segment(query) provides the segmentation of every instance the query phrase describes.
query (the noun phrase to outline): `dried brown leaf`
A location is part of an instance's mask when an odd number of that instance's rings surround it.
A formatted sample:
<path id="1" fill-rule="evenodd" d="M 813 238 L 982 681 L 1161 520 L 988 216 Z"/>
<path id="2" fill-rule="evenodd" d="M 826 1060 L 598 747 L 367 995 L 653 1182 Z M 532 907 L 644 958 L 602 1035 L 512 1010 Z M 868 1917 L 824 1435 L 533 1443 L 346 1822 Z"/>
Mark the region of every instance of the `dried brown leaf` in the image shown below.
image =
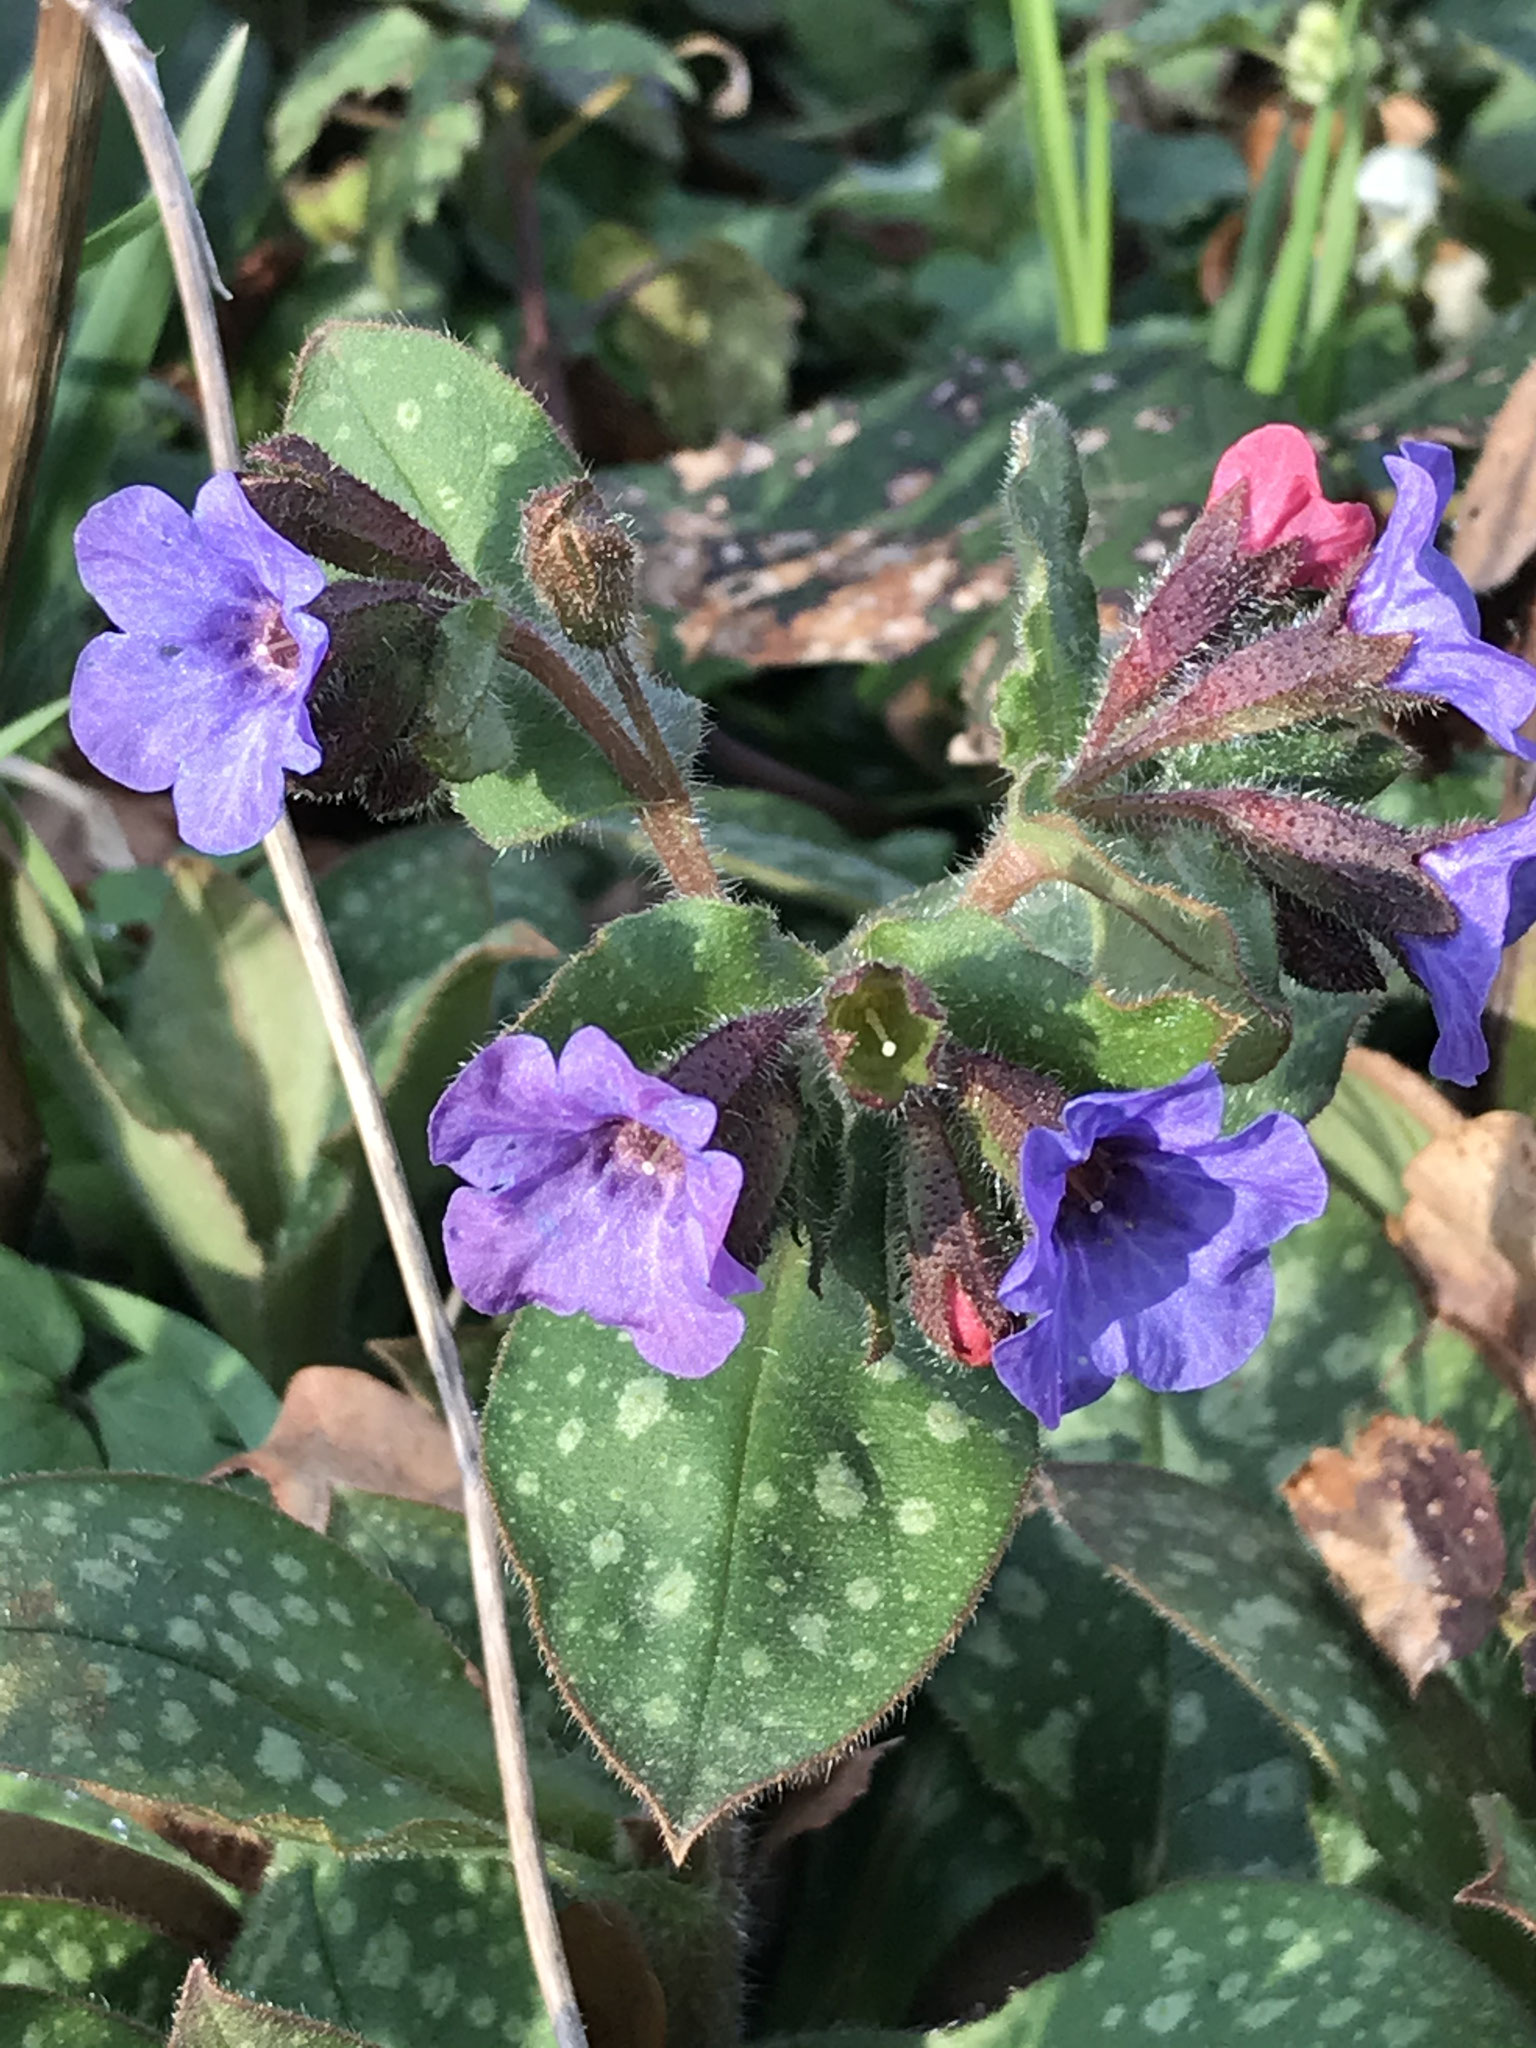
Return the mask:
<path id="1" fill-rule="evenodd" d="M 289 1383 L 274 1427 L 261 1447 L 223 1461 L 208 1477 L 250 1471 L 267 1482 L 275 1505 L 295 1519 L 322 1532 L 327 1524 L 332 1490 L 336 1485 L 454 1508 L 462 1505 L 458 1475 L 446 1426 L 421 1402 L 358 1370 L 313 1365 L 298 1372 Z"/>
<path id="2" fill-rule="evenodd" d="M 828 1827 L 867 1793 L 876 1765 L 902 1743 L 900 1737 L 861 1746 L 838 1760 L 824 1778 L 789 1789 L 782 1797 L 773 1818 L 764 1831 L 759 1848 L 764 1856 L 775 1855 L 797 1837 Z"/>
<path id="3" fill-rule="evenodd" d="M 1409 1198 L 1403 1213 L 1388 1229 L 1421 1274 L 1440 1318 L 1466 1333 L 1528 1402 L 1536 1386 L 1526 1375 L 1536 1369 L 1536 1128 L 1525 1114 L 1497 1111 L 1463 1122 L 1454 1132 L 1438 1137 L 1412 1160 L 1402 1176 Z"/>
<path id="4" fill-rule="evenodd" d="M 1489 591 L 1508 583 L 1536 549 L 1536 364 L 1531 364 L 1516 382 L 1488 428 L 1481 454 L 1467 484 L 1451 553 L 1452 559 L 1475 591 Z"/>
<path id="5" fill-rule="evenodd" d="M 667 2006 L 662 1986 L 652 1969 L 633 1917 L 614 1899 L 573 1900 L 558 1913 L 560 1930 L 590 2048 L 667 2048 Z"/>
<path id="6" fill-rule="evenodd" d="M 1429 1674 L 1480 1646 L 1495 1625 L 1506 1560 L 1495 1487 L 1479 1452 L 1461 1450 L 1445 1426 L 1385 1413 L 1362 1430 L 1350 1451 L 1320 1448 L 1283 1484 L 1282 1492 L 1301 1530 L 1313 1543 L 1375 1643 L 1394 1661 L 1415 1693 Z"/>

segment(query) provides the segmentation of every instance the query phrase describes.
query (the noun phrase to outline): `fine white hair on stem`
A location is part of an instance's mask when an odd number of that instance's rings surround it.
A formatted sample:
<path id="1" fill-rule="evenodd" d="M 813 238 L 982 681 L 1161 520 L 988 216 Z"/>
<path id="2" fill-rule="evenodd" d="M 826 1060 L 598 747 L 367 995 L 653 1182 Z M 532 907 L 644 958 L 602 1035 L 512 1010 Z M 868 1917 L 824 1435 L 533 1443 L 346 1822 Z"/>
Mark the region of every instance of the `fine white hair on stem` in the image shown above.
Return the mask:
<path id="1" fill-rule="evenodd" d="M 263 843 L 281 898 L 320 1005 L 417 1330 L 431 1367 L 461 1474 L 470 1560 L 509 1846 L 534 1972 L 560 2048 L 587 2048 L 556 1918 L 538 1828 L 505 1608 L 505 1590 L 498 1532 L 480 1461 L 478 1432 L 453 1337 L 400 1159 L 298 841 L 285 813 Z M 70 0 L 97 38 L 131 121 L 163 222 L 189 339 L 213 468 L 238 469 L 241 450 L 212 294 L 223 288 L 162 94 L 153 57 L 122 12 L 123 0 Z"/>

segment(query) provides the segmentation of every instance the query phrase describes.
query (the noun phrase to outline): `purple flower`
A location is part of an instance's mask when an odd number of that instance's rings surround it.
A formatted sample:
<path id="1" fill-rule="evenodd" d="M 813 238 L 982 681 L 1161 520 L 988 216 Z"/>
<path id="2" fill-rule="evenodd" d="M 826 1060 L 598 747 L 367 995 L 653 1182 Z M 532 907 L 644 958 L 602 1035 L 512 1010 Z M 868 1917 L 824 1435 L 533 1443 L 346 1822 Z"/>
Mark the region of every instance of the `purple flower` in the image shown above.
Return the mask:
<path id="1" fill-rule="evenodd" d="M 572 1034 L 557 1060 L 537 1036 L 505 1035 L 478 1053 L 445 1091 L 429 1120 L 429 1154 L 470 1184 L 451 1196 L 443 1232 L 450 1273 L 468 1303 L 487 1314 L 507 1313 L 533 1301 L 562 1316 L 583 1312 L 599 1323 L 628 1331 L 643 1359 L 669 1373 L 691 1379 L 721 1366 L 742 1335 L 744 1315 L 727 1297 L 759 1289 L 757 1278 L 722 1248 L 744 1177 L 740 1161 L 727 1152 L 705 1149 L 716 1123 L 717 1106 L 638 1070 L 606 1032 L 589 1025 Z"/>
<path id="2" fill-rule="evenodd" d="M 328 628 L 302 608 L 326 587 L 325 570 L 268 526 L 250 506 L 234 476 L 225 472 L 204 484 L 191 515 L 164 493 L 142 485 L 119 491 L 87 512 L 74 539 L 81 582 L 121 631 L 99 635 L 86 646 L 75 668 L 70 707 L 70 728 L 83 753 L 102 772 L 135 791 L 172 790 L 179 829 L 186 843 L 210 855 L 246 851 L 277 823 L 284 800 L 284 771 L 313 772 L 322 759 L 305 702 L 328 644 Z"/>
<path id="3" fill-rule="evenodd" d="M 1406 963 L 1430 994 L 1440 1034 L 1430 1060 L 1430 1073 L 1441 1079 L 1469 1086 L 1485 1072 L 1490 1060 L 1481 1020 L 1505 947 L 1522 937 L 1536 922 L 1536 812 L 1439 846 L 1420 856 L 1420 866 L 1439 883 L 1459 914 L 1459 929 L 1442 937 L 1399 935 L 1397 941 Z"/>
<path id="4" fill-rule="evenodd" d="M 1419 693 L 1451 703 L 1505 749 L 1526 758 L 1536 758 L 1536 744 L 1521 737 L 1518 729 L 1536 710 L 1536 669 L 1516 656 L 1482 642 L 1476 600 L 1461 574 L 1434 543 L 1454 486 L 1454 463 L 1449 449 L 1430 442 L 1403 441 L 1400 455 L 1384 458 L 1398 492 L 1387 526 L 1367 561 L 1349 601 L 1349 624 L 1362 633 L 1413 632 L 1416 644 L 1390 683 L 1391 690 Z"/>
<path id="5" fill-rule="evenodd" d="M 1048 1427 L 1100 1397 L 1126 1371 L 1156 1391 L 1185 1391 L 1213 1384 L 1240 1368 L 1262 1340 L 1274 1309 L 1269 1247 L 1299 1224 L 1319 1216 L 1327 1199 L 1327 1178 L 1302 1126 L 1283 1112 L 1265 1115 L 1234 1137 L 1221 1138 L 1222 1086 L 1212 1066 L 1202 1065 L 1176 1083 L 1137 1092 L 1087 1094 L 1067 1104 L 1063 1128 L 1035 1127 L 1025 1136 L 1020 1163 L 1022 1203 L 1034 1231 L 998 1288 L 1006 1308 L 1035 1318 L 1027 1328 L 1003 1339 L 996 1348 L 995 1367 L 1008 1389 Z"/>

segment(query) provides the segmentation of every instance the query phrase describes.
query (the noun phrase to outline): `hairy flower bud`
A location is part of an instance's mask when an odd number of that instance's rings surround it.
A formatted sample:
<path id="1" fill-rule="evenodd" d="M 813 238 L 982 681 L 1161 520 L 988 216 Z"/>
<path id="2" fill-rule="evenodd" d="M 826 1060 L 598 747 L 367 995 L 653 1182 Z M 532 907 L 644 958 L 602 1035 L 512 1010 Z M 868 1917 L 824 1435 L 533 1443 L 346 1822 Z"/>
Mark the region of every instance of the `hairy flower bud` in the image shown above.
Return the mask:
<path id="1" fill-rule="evenodd" d="M 356 579 L 333 582 L 312 605 L 330 631 L 329 653 L 309 706 L 323 757 L 321 766 L 295 785 L 297 792 L 316 799 L 357 801 L 377 820 L 391 820 L 419 813 L 434 797 L 441 779 L 418 751 L 425 699 L 443 607 L 418 585 Z"/>
<path id="2" fill-rule="evenodd" d="M 459 569 L 442 538 L 334 461 L 315 443 L 295 434 L 280 434 L 250 447 L 239 483 L 247 499 L 275 530 L 316 558 L 359 576 L 429 581 L 435 590 L 463 597 L 478 595 L 478 585 Z"/>
<path id="3" fill-rule="evenodd" d="M 785 1055 L 793 1034 L 809 1020 L 807 1006 L 792 1006 L 733 1019 L 709 1032 L 667 1069 L 664 1078 L 677 1088 L 716 1103 L 720 1114 L 712 1142 L 741 1161 L 744 1172 L 743 1186 L 725 1240 L 726 1249 L 748 1266 L 756 1266 L 766 1256 L 777 1204 L 785 1186 L 801 1124 L 802 1106 L 795 1076 L 786 1065 Z"/>
<path id="4" fill-rule="evenodd" d="M 951 1075 L 960 1092 L 962 1106 L 969 1113 L 987 1163 L 1010 1185 L 1017 1184 L 1020 1150 L 1030 1128 L 1059 1124 L 1068 1096 L 1059 1083 L 989 1053 L 966 1049 L 955 1052 L 950 1061 Z"/>
<path id="5" fill-rule="evenodd" d="M 634 616 L 636 564 L 634 544 L 624 526 L 609 513 L 595 487 L 586 479 L 534 492 L 523 507 L 524 562 L 530 579 L 555 614 L 564 633 L 578 645 L 602 649 L 622 641 Z"/>
<path id="6" fill-rule="evenodd" d="M 931 1101 L 912 1105 L 905 1119 L 902 1136 L 902 1167 L 908 1246 L 908 1307 L 925 1336 L 949 1357 L 973 1368 L 990 1364 L 995 1344 L 1014 1327 L 1013 1319 L 998 1301 L 997 1288 L 1005 1263 L 968 1189 L 941 1112 Z"/>
<path id="7" fill-rule="evenodd" d="M 828 986 L 821 1038 L 832 1067 L 853 1100 L 862 1107 L 880 1110 L 896 1109 L 912 1090 L 928 1088 L 936 1081 L 938 1057 L 945 1035 L 946 1013 L 928 988 L 905 968 L 873 962 L 840 975 Z"/>

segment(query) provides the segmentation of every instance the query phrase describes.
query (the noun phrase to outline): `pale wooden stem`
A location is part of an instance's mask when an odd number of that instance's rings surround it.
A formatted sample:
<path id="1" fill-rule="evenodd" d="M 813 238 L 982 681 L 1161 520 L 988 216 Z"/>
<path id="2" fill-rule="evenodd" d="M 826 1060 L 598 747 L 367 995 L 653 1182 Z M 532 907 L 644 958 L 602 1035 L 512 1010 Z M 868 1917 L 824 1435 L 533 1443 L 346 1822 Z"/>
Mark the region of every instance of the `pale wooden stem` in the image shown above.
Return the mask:
<path id="1" fill-rule="evenodd" d="M 538 1828 L 508 1628 L 498 1533 L 480 1459 L 478 1432 L 456 1349 L 398 1152 L 301 850 L 286 814 L 263 844 L 319 1003 L 422 1346 L 431 1367 L 461 1475 L 471 1568 L 510 1855 L 535 1972 L 559 2048 L 586 2048 L 586 2038 L 555 1916 Z M 237 469 L 240 452 L 227 372 L 211 300 L 216 273 L 150 54 L 112 0 L 70 0 L 96 34 L 126 105 L 162 214 L 197 376 L 211 458 L 216 469 Z"/>

